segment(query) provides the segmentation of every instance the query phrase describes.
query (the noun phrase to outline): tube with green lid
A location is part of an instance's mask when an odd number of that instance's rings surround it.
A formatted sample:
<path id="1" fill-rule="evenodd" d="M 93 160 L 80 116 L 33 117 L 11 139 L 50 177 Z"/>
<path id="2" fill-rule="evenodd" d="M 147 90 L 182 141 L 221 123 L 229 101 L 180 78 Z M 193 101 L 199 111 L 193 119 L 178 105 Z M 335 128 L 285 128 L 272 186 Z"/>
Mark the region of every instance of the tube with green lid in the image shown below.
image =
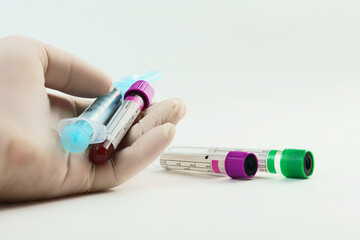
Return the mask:
<path id="1" fill-rule="evenodd" d="M 312 175 L 314 168 L 314 157 L 311 151 L 307 150 L 295 149 L 286 149 L 282 150 L 250 150 L 259 158 L 259 172 L 266 172 L 274 174 L 281 174 L 288 178 L 301 178 L 305 179 L 310 177 Z"/>

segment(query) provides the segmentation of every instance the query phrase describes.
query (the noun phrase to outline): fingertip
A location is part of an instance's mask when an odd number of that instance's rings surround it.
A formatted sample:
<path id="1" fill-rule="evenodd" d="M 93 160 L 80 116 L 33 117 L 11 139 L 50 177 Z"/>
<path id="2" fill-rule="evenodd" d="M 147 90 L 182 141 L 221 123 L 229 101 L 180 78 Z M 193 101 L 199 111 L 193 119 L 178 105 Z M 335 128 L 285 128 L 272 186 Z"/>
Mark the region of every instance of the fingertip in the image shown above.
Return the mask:
<path id="1" fill-rule="evenodd" d="M 170 140 L 171 141 L 174 137 L 176 130 L 175 125 L 174 125 L 171 123 L 165 123 L 163 126 L 163 131 L 165 138 Z"/>
<path id="2" fill-rule="evenodd" d="M 105 91 L 105 95 L 113 91 L 114 88 L 112 79 L 111 78 L 111 77 L 104 73 L 104 86 L 106 86 Z"/>
<path id="3" fill-rule="evenodd" d="M 174 100 L 176 101 L 177 105 L 178 113 L 180 118 L 179 119 L 179 120 L 183 118 L 186 115 L 187 109 L 186 103 L 184 99 L 180 98 L 175 98 Z"/>
<path id="4" fill-rule="evenodd" d="M 108 75 L 102 71 L 99 70 L 94 67 L 92 68 L 93 72 L 91 76 L 89 76 L 88 81 L 84 89 L 80 89 L 84 92 L 85 96 L 87 95 L 91 97 L 95 97 L 102 96 L 106 95 L 113 91 L 114 88 L 112 78 Z"/>
<path id="5" fill-rule="evenodd" d="M 167 117 L 163 117 L 163 119 L 165 119 L 175 125 L 185 116 L 186 112 L 186 104 L 184 100 L 180 98 L 171 98 L 173 99 L 166 100 L 167 104 L 163 104 L 160 110 L 164 115 L 165 113 Z"/>
<path id="6" fill-rule="evenodd" d="M 110 87 L 108 91 L 108 93 L 112 92 L 114 88 L 113 84 L 111 83 Z"/>
<path id="7" fill-rule="evenodd" d="M 85 96 L 95 97 L 102 96 L 106 95 L 113 91 L 114 88 L 112 79 L 110 76 L 103 72 L 95 68 L 93 68 L 93 75 L 88 77 L 88 83 L 86 83 L 88 86 L 81 90 Z"/>

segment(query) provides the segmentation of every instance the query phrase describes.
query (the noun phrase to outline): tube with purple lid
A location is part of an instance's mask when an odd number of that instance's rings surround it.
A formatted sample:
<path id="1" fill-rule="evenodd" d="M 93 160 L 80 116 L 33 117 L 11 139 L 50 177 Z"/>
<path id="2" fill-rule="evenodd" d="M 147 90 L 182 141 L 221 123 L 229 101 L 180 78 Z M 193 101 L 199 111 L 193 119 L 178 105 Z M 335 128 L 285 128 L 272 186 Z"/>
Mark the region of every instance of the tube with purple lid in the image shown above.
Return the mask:
<path id="1" fill-rule="evenodd" d="M 254 154 L 242 151 L 238 151 L 216 152 L 216 148 L 198 148 L 192 147 L 188 148 L 178 147 L 171 147 L 160 156 L 160 163 L 162 167 L 168 170 L 175 170 L 190 171 L 211 173 L 220 174 L 225 174 L 232 178 L 251 178 L 256 174 L 258 167 L 258 163 L 257 158 Z"/>
<path id="2" fill-rule="evenodd" d="M 89 159 L 93 162 L 98 164 L 102 164 L 106 162 L 111 156 L 141 111 L 147 108 L 150 104 L 154 95 L 154 90 L 150 84 L 146 81 L 141 80 L 134 83 L 124 95 L 124 101 L 120 108 L 115 112 L 113 116 L 110 120 L 106 127 L 107 131 L 107 139 L 102 143 L 94 145 L 90 148 L 89 155 Z"/>

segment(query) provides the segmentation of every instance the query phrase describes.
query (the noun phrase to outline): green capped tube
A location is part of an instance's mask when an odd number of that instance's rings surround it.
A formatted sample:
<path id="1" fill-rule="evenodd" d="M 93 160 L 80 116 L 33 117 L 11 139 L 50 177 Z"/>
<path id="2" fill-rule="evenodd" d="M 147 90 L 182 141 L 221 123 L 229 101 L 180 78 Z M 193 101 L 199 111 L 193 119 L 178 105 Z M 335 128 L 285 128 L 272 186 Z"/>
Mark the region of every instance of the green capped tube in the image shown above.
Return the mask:
<path id="1" fill-rule="evenodd" d="M 314 157 L 311 151 L 306 150 L 294 149 L 284 149 L 283 151 L 279 150 L 265 150 L 261 153 L 255 153 L 255 155 L 262 155 L 261 168 L 259 159 L 259 171 L 263 172 L 267 172 L 275 174 L 281 174 L 288 178 L 308 178 L 312 175 L 314 168 Z"/>

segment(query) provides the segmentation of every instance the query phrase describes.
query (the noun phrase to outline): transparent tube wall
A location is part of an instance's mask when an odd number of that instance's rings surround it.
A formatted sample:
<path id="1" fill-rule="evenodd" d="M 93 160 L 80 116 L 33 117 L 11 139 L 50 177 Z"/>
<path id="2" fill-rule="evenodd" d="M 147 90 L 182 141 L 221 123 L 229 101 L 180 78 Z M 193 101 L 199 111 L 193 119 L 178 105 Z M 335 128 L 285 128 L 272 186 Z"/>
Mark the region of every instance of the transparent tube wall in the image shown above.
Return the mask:
<path id="1" fill-rule="evenodd" d="M 164 153 L 160 157 L 160 165 L 164 168 L 168 170 L 181 170 L 199 172 L 213 173 L 217 173 L 226 174 L 224 163 L 227 155 L 229 151 L 215 151 L 211 148 L 182 147 L 171 147 Z"/>

